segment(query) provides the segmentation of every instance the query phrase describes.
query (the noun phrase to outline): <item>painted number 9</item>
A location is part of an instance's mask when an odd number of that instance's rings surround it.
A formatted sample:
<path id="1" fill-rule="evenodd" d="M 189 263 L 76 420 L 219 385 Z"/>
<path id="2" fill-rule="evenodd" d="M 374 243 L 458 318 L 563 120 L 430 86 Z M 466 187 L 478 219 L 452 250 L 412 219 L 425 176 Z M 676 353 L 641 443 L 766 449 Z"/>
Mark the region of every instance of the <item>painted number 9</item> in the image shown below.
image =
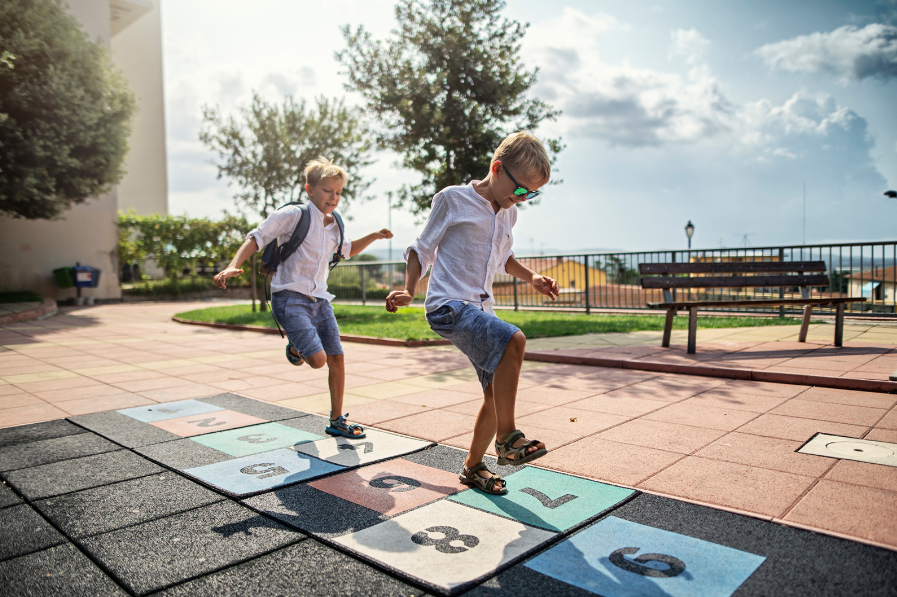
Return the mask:
<path id="1" fill-rule="evenodd" d="M 643 554 L 631 560 L 624 556 L 639 552 L 639 547 L 626 547 L 614 551 L 609 557 L 610 562 L 623 570 L 648 577 L 659 578 L 668 578 L 677 576 L 685 571 L 686 565 L 679 559 L 669 555 L 654 553 Z M 664 564 L 666 568 L 660 569 L 646 565 L 651 562 L 658 562 Z"/>

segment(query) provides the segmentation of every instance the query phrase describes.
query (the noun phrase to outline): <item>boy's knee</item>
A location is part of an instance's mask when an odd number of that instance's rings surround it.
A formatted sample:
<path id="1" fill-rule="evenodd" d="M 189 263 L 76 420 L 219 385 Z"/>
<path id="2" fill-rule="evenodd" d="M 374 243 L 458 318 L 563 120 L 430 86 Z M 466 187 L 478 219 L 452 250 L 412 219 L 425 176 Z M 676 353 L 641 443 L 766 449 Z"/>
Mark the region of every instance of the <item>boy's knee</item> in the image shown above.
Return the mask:
<path id="1" fill-rule="evenodd" d="M 332 368 L 335 367 L 342 367 L 344 364 L 344 354 L 338 354 L 336 355 L 327 355 L 326 359 L 327 361 L 328 367 Z"/>
<path id="2" fill-rule="evenodd" d="M 518 331 L 513 334 L 506 350 L 510 350 L 514 352 L 514 353 L 518 353 L 522 356 L 525 352 L 526 338 L 522 331 Z"/>
<path id="3" fill-rule="evenodd" d="M 309 357 L 306 360 L 311 368 L 316 369 L 322 368 L 327 362 L 327 357 L 324 351 L 322 350 Z"/>

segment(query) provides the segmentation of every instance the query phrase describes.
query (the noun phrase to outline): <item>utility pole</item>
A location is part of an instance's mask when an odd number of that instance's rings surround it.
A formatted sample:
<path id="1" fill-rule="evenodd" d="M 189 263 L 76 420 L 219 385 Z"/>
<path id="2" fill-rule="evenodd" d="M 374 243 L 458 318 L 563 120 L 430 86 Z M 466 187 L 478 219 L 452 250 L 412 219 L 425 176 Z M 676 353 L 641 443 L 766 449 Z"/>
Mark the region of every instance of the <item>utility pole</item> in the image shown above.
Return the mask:
<path id="1" fill-rule="evenodd" d="M 803 245 L 806 245 L 806 183 L 804 180 L 803 187 Z"/>

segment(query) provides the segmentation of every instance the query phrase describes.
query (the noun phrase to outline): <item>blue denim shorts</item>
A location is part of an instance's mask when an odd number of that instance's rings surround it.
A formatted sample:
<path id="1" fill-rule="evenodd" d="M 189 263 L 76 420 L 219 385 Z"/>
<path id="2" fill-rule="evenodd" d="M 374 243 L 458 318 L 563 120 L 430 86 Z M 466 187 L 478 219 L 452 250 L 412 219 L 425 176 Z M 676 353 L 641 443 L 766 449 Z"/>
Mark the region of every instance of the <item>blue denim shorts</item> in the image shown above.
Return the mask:
<path id="1" fill-rule="evenodd" d="M 304 357 L 310 357 L 323 349 L 327 355 L 342 355 L 343 351 L 340 340 L 340 332 L 330 302 L 324 299 L 313 299 L 305 295 L 290 290 L 282 290 L 272 294 L 272 309 L 274 317 L 284 330 L 292 346 Z"/>
<path id="2" fill-rule="evenodd" d="M 469 358 L 475 369 L 484 390 L 492 383 L 494 373 L 512 336 L 520 329 L 464 301 L 450 301 L 444 305 L 428 313 L 427 319 L 433 331 L 450 342 Z"/>

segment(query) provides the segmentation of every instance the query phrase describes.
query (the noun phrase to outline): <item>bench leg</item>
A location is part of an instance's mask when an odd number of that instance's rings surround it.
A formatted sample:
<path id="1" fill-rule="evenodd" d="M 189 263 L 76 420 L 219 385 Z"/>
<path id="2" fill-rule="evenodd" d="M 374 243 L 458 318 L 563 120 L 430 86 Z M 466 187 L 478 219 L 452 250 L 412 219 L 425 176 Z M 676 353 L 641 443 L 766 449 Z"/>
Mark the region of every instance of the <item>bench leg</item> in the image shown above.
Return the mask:
<path id="1" fill-rule="evenodd" d="M 837 305 L 836 312 L 834 342 L 836 347 L 842 347 L 843 343 L 843 334 L 844 312 L 844 304 L 842 303 Z"/>
<path id="2" fill-rule="evenodd" d="M 697 307 L 690 307 L 689 310 L 688 339 L 688 343 L 687 354 L 696 354 L 696 338 L 697 316 Z"/>
<path id="3" fill-rule="evenodd" d="M 805 307 L 799 335 L 799 342 L 806 342 L 807 335 L 808 331 L 808 327 L 810 322 L 812 310 L 812 305 L 806 305 Z"/>
<path id="4" fill-rule="evenodd" d="M 673 322 L 677 312 L 675 309 L 668 309 L 666 316 L 665 325 L 663 334 L 662 347 L 669 347 L 671 340 L 671 334 Z"/>

